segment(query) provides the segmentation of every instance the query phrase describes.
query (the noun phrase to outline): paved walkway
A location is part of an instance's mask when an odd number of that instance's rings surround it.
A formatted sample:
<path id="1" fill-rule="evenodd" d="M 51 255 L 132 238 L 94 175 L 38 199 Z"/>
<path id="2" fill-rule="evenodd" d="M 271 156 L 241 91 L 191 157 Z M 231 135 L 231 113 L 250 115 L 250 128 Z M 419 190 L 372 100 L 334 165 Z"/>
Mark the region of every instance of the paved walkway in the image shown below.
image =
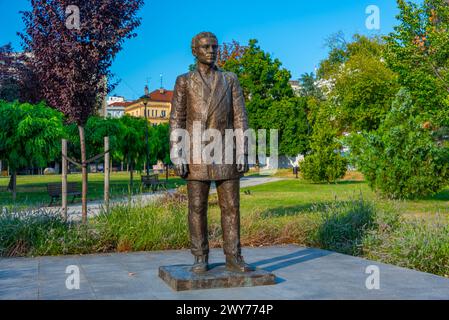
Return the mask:
<path id="1" fill-rule="evenodd" d="M 449 279 L 354 257 L 317 249 L 305 248 L 291 245 L 256 248 L 244 248 L 243 253 L 247 261 L 253 265 L 272 272 L 277 276 L 277 284 L 271 286 L 187 291 L 175 292 L 158 277 L 158 267 L 163 265 L 188 264 L 192 262 L 192 256 L 188 250 L 127 253 L 75 256 L 42 257 L 36 258 L 8 258 L 0 259 L 0 299 L 185 299 L 189 300 L 200 299 L 232 300 L 239 299 L 283 300 L 294 299 L 449 299 Z M 77 266 L 80 274 L 80 289 L 69 290 L 66 286 L 67 277 L 71 276 L 65 269 L 70 265 Z M 370 265 L 379 271 L 379 289 L 366 289 L 367 278 L 371 276 L 365 272 Z M 214 249 L 211 253 L 210 262 L 214 263 L 224 261 L 221 249 Z"/>
<path id="2" fill-rule="evenodd" d="M 251 176 L 247 177 L 243 177 L 240 182 L 240 187 L 248 187 L 267 183 L 282 180 L 282 178 L 273 177 L 255 176 Z M 144 205 L 149 203 L 162 196 L 165 192 L 158 192 L 154 193 L 146 193 L 135 195 L 131 197 L 131 203 L 135 204 Z M 96 216 L 100 213 L 103 205 L 103 200 L 96 200 L 88 202 L 88 217 Z M 68 205 L 68 220 L 81 220 L 81 204 Z M 124 198 L 114 199 L 111 201 L 111 205 L 123 203 L 128 203 L 130 200 L 126 197 L 122 197 Z M 48 212 L 60 212 L 61 208 L 59 207 L 45 207 L 40 209 Z M 211 193 L 216 192 L 214 185 L 211 189 Z M 176 190 L 175 189 L 171 189 L 166 192 L 173 192 Z"/>

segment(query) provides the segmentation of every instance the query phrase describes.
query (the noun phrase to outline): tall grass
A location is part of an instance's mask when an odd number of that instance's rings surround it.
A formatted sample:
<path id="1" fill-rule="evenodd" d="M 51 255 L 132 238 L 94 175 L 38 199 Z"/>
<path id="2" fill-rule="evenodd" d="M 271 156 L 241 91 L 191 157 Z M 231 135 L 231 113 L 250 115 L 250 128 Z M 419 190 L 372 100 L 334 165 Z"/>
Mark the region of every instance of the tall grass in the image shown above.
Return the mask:
<path id="1" fill-rule="evenodd" d="M 168 195 L 153 203 L 143 206 L 139 204 L 135 206 L 121 205 L 116 206 L 112 209 L 110 214 L 102 214 L 95 222 L 104 242 L 111 243 L 114 248 L 118 251 L 141 251 L 152 250 L 175 249 L 184 248 L 188 247 L 189 243 L 185 203 L 174 196 Z"/>
<path id="2" fill-rule="evenodd" d="M 389 228 L 378 229 L 374 232 L 370 232 L 364 240 L 364 245 L 365 257 L 383 262 L 449 277 L 449 225 L 448 221 L 440 220 L 430 222 L 420 219 L 399 223 L 395 225 L 389 224 Z"/>
<path id="3" fill-rule="evenodd" d="M 97 231 L 89 226 L 65 222 L 60 214 L 38 210 L 13 212 L 4 209 L 0 214 L 0 256 L 34 256 L 47 255 L 70 254 L 77 254 L 107 251 L 108 247 L 104 247 Z"/>
<path id="4" fill-rule="evenodd" d="M 320 247 L 334 251 L 354 255 L 359 255 L 363 252 L 362 243 L 364 237 L 367 231 L 375 228 L 376 209 L 373 203 L 364 201 L 361 199 L 347 202 L 334 202 L 327 206 L 322 217 L 322 221 L 317 230 L 316 239 Z"/>
<path id="5" fill-rule="evenodd" d="M 346 201 L 335 201 L 314 205 L 295 213 L 281 214 L 257 210 L 241 215 L 241 241 L 243 246 L 256 246 L 293 243 L 306 246 L 316 247 L 353 255 L 362 256 L 370 259 L 445 276 L 449 276 L 449 222 L 443 220 L 432 222 L 403 220 L 398 212 L 394 210 L 380 209 L 372 202 L 361 199 Z M 189 248 L 186 196 L 180 192 L 173 195 L 168 194 L 157 201 L 148 205 L 120 205 L 112 207 L 110 213 L 91 219 L 87 225 L 66 222 L 57 214 L 53 214 L 42 211 L 37 213 L 16 213 L 5 209 L 0 215 L 0 256 L 13 256 L 53 255 L 123 251 L 139 251 Z M 219 218 L 210 216 L 209 231 L 210 247 L 221 247 L 222 235 Z M 211 197 L 211 206 L 217 205 L 215 197 Z"/>

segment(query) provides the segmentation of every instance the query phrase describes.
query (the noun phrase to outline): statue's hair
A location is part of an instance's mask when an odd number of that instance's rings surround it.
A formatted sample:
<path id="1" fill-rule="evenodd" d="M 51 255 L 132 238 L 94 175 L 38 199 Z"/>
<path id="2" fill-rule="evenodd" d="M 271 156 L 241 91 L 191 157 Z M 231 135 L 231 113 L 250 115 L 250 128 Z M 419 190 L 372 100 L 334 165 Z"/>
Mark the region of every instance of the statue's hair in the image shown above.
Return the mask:
<path id="1" fill-rule="evenodd" d="M 217 39 L 216 35 L 211 32 L 201 32 L 192 38 L 191 45 L 192 50 L 195 49 L 198 42 L 201 38 L 213 38 L 217 40 L 218 43 L 218 37 Z"/>

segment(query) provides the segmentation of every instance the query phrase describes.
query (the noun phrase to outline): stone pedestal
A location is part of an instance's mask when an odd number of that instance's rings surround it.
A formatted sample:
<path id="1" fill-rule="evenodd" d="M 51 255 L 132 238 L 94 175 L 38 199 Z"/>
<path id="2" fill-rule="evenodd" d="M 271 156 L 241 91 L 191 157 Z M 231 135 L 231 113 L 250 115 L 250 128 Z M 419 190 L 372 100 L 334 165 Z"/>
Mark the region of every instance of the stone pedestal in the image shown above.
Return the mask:
<path id="1" fill-rule="evenodd" d="M 242 287 L 269 285 L 274 285 L 276 282 L 276 277 L 271 273 L 264 270 L 258 269 L 254 271 L 245 273 L 227 271 L 224 264 L 211 264 L 210 268 L 207 272 L 200 274 L 195 273 L 191 271 L 191 265 L 183 265 L 163 266 L 159 267 L 159 277 L 163 279 L 173 290 L 178 291 L 219 288 Z"/>

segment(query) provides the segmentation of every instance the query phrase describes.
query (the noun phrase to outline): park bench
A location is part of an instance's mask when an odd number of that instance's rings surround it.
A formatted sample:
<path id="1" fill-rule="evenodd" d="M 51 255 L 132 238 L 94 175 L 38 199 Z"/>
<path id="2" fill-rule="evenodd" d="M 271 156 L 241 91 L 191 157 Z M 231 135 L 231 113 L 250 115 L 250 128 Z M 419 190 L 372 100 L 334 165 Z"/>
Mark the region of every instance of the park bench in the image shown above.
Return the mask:
<path id="1" fill-rule="evenodd" d="M 147 176 L 142 174 L 141 178 L 141 182 L 143 187 L 146 188 L 150 188 L 154 193 L 158 188 L 162 188 L 166 190 L 167 190 L 167 181 L 163 180 L 159 180 L 159 178 L 157 174 L 151 174 Z"/>
<path id="2" fill-rule="evenodd" d="M 62 193 L 62 184 L 60 183 L 51 183 L 47 184 L 47 189 L 48 193 L 51 198 L 51 201 L 49 205 L 50 207 L 55 199 L 59 199 L 61 197 Z M 80 197 L 81 196 L 81 192 L 79 184 L 75 182 L 68 182 L 67 185 L 67 196 L 73 196 L 72 203 L 73 203 L 76 197 Z"/>

